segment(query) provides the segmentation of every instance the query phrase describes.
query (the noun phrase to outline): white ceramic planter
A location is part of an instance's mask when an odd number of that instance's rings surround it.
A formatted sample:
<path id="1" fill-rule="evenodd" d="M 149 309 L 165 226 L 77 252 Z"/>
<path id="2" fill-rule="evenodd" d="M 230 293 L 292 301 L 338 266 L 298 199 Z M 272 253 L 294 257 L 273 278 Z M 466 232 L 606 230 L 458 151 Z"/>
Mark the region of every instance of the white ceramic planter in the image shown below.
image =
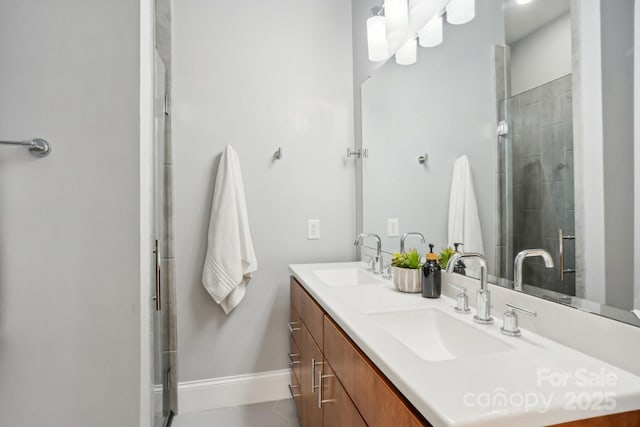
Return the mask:
<path id="1" fill-rule="evenodd" d="M 410 269 L 406 268 L 392 267 L 392 271 L 394 284 L 398 290 L 402 292 L 413 293 L 421 292 L 422 286 L 422 269 Z"/>

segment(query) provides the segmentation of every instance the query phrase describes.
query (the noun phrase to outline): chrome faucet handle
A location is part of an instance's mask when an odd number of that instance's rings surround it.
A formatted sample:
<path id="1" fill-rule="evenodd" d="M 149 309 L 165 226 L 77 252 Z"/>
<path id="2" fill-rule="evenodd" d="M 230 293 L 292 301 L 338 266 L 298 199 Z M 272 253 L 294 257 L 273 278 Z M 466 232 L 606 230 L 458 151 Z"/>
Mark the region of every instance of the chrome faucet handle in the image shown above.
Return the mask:
<path id="1" fill-rule="evenodd" d="M 449 287 L 450 286 L 459 291 L 459 292 L 456 296 L 457 304 L 454 308 L 455 311 L 462 314 L 467 314 L 471 312 L 468 305 L 468 297 L 466 288 L 449 283 Z"/>
<path id="2" fill-rule="evenodd" d="M 370 256 L 368 257 L 367 258 L 367 270 L 370 271 L 374 272 L 375 270 L 375 261 L 374 257 Z"/>
<path id="3" fill-rule="evenodd" d="M 376 256 L 372 258 L 372 263 L 373 267 L 372 272 L 377 275 L 382 275 L 383 273 L 383 258 L 380 256 Z"/>
<path id="4" fill-rule="evenodd" d="M 494 320 L 491 314 L 491 295 L 489 289 L 478 289 L 476 293 L 476 315 L 474 315 L 473 319 L 476 323 L 483 324 L 492 324 Z"/>
<path id="5" fill-rule="evenodd" d="M 382 278 L 385 279 L 389 280 L 393 278 L 391 270 L 391 266 L 388 264 L 386 265 L 385 265 L 383 269 L 383 273 Z"/>
<path id="6" fill-rule="evenodd" d="M 516 312 L 517 311 L 527 314 L 534 317 L 538 315 L 536 312 L 519 306 L 507 303 L 506 306 L 510 308 L 504 313 L 503 326 L 500 330 L 503 334 L 510 336 L 516 337 L 521 335 L 521 331 L 518 326 L 518 316 Z"/>

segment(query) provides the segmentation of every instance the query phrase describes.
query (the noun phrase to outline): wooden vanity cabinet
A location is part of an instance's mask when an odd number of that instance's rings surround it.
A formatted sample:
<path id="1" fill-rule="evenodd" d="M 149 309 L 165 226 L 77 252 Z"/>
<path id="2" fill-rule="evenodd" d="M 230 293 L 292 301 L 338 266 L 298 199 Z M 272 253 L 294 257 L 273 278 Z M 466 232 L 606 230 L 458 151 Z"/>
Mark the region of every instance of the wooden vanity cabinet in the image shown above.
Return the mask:
<path id="1" fill-rule="evenodd" d="M 395 387 L 322 309 L 292 276 L 290 285 L 291 299 L 290 329 L 291 393 L 296 405 L 301 427 L 410 427 L 431 426 L 428 422 Z M 579 420 L 557 425 L 557 427 L 640 427 L 640 410 L 588 419 Z"/>
<path id="2" fill-rule="evenodd" d="M 292 381 L 297 381 L 296 385 L 292 384 L 292 393 L 302 427 L 357 427 L 376 426 L 413 427 L 429 425 L 414 415 L 414 410 L 408 406 L 401 395 L 391 387 L 381 374 L 366 363 L 363 354 L 358 360 L 365 369 L 357 369 L 359 376 L 355 380 L 349 371 L 347 364 L 352 363 L 352 358 L 346 359 L 340 355 L 346 354 L 351 355 L 360 353 L 296 280 L 291 277 L 290 355 L 300 354 L 300 361 L 292 357 Z M 348 388 L 342 381 L 343 376 L 350 383 Z M 361 393 L 360 397 L 356 399 L 349 393 Z M 327 352 L 327 345 L 330 345 L 331 357 Z M 375 392 L 371 393 L 371 386 Z"/>

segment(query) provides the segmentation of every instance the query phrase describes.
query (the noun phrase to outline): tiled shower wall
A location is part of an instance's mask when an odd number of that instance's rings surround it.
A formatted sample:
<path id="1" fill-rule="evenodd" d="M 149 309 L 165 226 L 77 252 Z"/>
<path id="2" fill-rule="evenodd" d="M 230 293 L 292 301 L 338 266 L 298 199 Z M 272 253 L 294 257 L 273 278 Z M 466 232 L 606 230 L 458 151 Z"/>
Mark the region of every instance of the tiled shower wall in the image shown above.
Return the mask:
<path id="1" fill-rule="evenodd" d="M 555 265 L 548 270 L 540 258 L 533 258 L 525 261 L 523 281 L 527 284 L 570 295 L 575 295 L 575 274 L 565 274 L 562 281 L 560 277 L 559 246 L 559 228 L 567 235 L 574 235 L 574 182 L 571 75 L 563 77 L 512 97 L 506 103 L 507 119 L 509 123 L 509 138 L 512 163 L 511 181 L 513 210 L 512 224 L 513 254 L 528 248 L 544 248 L 551 254 Z M 564 269 L 573 269 L 575 265 L 575 241 L 564 240 Z"/>

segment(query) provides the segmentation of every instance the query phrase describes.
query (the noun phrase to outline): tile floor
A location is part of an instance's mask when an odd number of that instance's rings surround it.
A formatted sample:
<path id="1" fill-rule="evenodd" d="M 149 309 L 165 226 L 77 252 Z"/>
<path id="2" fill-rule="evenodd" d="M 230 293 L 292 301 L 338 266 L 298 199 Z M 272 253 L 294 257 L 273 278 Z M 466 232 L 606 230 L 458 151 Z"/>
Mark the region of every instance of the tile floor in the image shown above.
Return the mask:
<path id="1" fill-rule="evenodd" d="M 290 399 L 277 401 L 268 402 L 236 407 L 224 408 L 208 411 L 177 415 L 173 419 L 171 427 L 299 427 L 294 401 Z"/>

